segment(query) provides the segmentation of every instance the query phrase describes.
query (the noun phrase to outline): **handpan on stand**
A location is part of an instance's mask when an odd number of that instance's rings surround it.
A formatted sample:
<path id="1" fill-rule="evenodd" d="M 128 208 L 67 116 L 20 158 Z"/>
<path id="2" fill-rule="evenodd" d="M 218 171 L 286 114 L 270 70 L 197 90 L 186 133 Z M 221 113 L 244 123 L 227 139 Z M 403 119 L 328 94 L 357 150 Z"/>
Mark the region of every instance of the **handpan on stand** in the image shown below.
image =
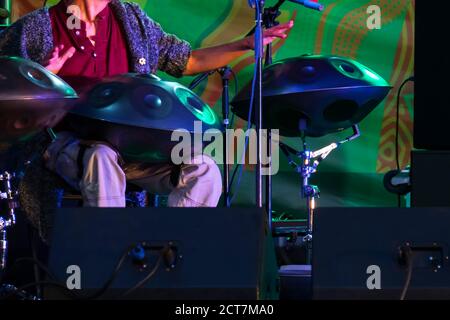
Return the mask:
<path id="1" fill-rule="evenodd" d="M 38 64 L 18 57 L 0 56 L 0 153 L 9 154 L 10 147 L 22 142 L 28 142 L 39 133 L 45 130 L 54 138 L 54 134 L 51 130 L 68 112 L 77 98 L 77 94 L 67 83 Z M 8 249 L 9 244 L 7 234 L 8 230 L 16 225 L 16 216 L 15 211 L 19 205 L 17 200 L 18 194 L 12 182 L 15 177 L 15 173 L 5 172 L 0 172 L 0 202 L 7 203 L 8 212 L 4 215 L 0 213 L 0 273 L 4 272 L 7 265 Z M 18 292 L 13 285 L 1 284 L 0 289 L 0 296 L 16 295 L 24 299 L 37 299 L 37 297 L 31 296 L 24 292 Z"/>
<path id="2" fill-rule="evenodd" d="M 314 199 L 319 196 L 318 188 L 309 184 L 311 174 L 315 173 L 320 162 L 328 156 L 330 152 L 346 142 L 354 140 L 360 135 L 358 124 L 373 111 L 375 107 L 381 103 L 391 89 L 390 85 L 380 76 L 376 72 L 353 60 L 341 57 L 333 56 L 308 55 L 299 57 L 282 60 L 265 68 L 263 75 L 263 121 L 265 129 L 279 129 L 282 136 L 293 137 L 302 137 L 303 150 L 299 152 L 283 144 L 280 149 L 287 155 L 293 154 L 301 159 L 301 165 L 296 165 L 291 159 L 290 162 L 302 176 L 302 195 L 307 200 L 308 220 L 308 230 L 304 240 L 311 243 L 313 228 L 313 215 L 315 206 Z M 349 128 L 353 128 L 353 135 L 346 139 L 314 152 L 307 149 L 306 137 L 319 137 L 339 132 Z M 232 101 L 233 111 L 240 117 L 248 121 L 248 112 L 251 88 L 250 83 Z"/>
<path id="3" fill-rule="evenodd" d="M 65 82 L 57 76 L 51 73 L 39 64 L 17 57 L 8 57 L 4 56 L 0 58 L 0 112 L 2 116 L 0 118 L 0 143 L 14 143 L 27 140 L 31 138 L 40 131 L 54 127 L 68 112 L 78 97 L 75 91 Z"/>

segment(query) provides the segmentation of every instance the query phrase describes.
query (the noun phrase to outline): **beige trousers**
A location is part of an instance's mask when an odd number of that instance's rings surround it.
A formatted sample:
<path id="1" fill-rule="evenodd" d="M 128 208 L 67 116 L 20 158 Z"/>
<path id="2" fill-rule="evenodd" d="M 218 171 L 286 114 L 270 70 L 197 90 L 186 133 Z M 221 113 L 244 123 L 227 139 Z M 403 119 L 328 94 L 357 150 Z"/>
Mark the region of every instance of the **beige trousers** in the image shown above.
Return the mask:
<path id="1" fill-rule="evenodd" d="M 50 145 L 46 153 L 46 164 L 49 169 L 58 174 L 70 185 L 81 192 L 85 206 L 94 207 L 125 207 L 125 188 L 128 181 L 152 193 L 160 195 L 168 195 L 168 206 L 175 207 L 214 207 L 218 204 L 222 191 L 222 183 L 220 170 L 212 159 L 206 156 L 199 156 L 190 164 L 183 164 L 179 166 L 168 164 L 153 164 L 135 163 L 119 166 L 119 155 L 107 145 L 99 143 L 91 145 L 86 151 L 82 160 L 84 169 L 81 175 L 78 168 L 77 159 L 80 148 L 80 141 L 70 133 L 64 132 L 59 134 L 57 140 Z"/>

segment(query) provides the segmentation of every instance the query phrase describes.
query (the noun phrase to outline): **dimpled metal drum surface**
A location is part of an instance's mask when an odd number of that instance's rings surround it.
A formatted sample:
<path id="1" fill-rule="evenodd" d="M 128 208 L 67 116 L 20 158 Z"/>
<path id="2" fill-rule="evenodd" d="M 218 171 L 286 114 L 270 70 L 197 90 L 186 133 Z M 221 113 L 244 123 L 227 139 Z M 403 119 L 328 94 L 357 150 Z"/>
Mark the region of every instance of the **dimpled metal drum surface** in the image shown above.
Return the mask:
<path id="1" fill-rule="evenodd" d="M 71 107 L 77 96 L 76 92 L 67 83 L 38 64 L 21 58 L 13 57 L 0 57 L 0 142 L 4 141 L 13 142 L 19 140 L 23 141 L 44 129 L 53 127 L 61 120 Z"/>
<path id="2" fill-rule="evenodd" d="M 126 74 L 104 79 L 84 88 L 80 95 L 80 99 L 67 118 L 71 130 L 76 132 L 84 138 L 105 141 L 115 147 L 126 160 L 131 160 L 150 162 L 167 162 L 170 158 L 172 149 L 180 140 L 172 141 L 172 133 L 181 129 L 185 132 L 194 133 L 196 121 L 201 128 L 200 134 L 209 129 L 222 129 L 219 119 L 212 109 L 206 104 L 194 93 L 178 83 L 164 81 L 152 75 Z M 193 145 L 194 135 L 191 135 Z"/>
<path id="3" fill-rule="evenodd" d="M 350 59 L 334 56 L 327 56 L 311 55 L 282 60 L 265 68 L 263 74 L 263 122 L 265 128 L 280 129 L 280 134 L 286 136 L 296 136 L 300 134 L 299 123 L 301 119 L 305 119 L 307 124 L 306 135 L 314 137 L 322 136 L 346 129 L 363 120 L 376 106 L 380 104 L 392 88 L 380 75 L 358 62 Z M 251 82 L 236 96 L 232 102 L 233 110 L 239 117 L 248 120 L 251 91 Z"/>

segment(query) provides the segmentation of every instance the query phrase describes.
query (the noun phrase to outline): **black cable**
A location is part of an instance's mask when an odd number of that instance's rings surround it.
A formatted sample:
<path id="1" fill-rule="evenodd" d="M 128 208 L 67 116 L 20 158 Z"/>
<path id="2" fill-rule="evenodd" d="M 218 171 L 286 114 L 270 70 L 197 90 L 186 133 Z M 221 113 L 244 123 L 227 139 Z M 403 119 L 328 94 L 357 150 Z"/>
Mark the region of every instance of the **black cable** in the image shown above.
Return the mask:
<path id="1" fill-rule="evenodd" d="M 230 196 L 232 194 L 231 189 L 233 183 L 235 178 L 236 172 L 237 174 L 239 167 L 240 169 L 241 164 L 238 163 L 234 169 L 233 172 L 232 176 L 230 180 L 230 184 L 229 188 L 230 192 Z"/>
<path id="2" fill-rule="evenodd" d="M 396 115 L 396 136 L 395 140 L 396 162 L 397 170 L 400 171 L 399 149 L 399 132 L 400 112 L 400 104 L 401 92 L 403 88 L 408 82 L 413 81 L 414 81 L 414 77 L 410 77 L 404 81 L 401 85 L 398 90 L 397 96 Z"/>
<path id="3" fill-rule="evenodd" d="M 11 271 L 19 265 L 19 264 L 27 262 L 31 262 L 34 266 L 38 266 L 48 277 L 51 281 L 42 281 L 38 280 L 34 282 L 25 285 L 19 288 L 17 288 L 9 295 L 13 295 L 25 289 L 34 286 L 49 285 L 56 286 L 60 288 L 65 288 L 63 293 L 70 298 L 73 299 L 79 298 L 74 292 L 67 288 L 67 286 L 60 281 L 58 281 L 51 271 L 39 260 L 31 257 L 25 257 L 21 258 L 18 258 L 11 267 Z"/>
<path id="4" fill-rule="evenodd" d="M 68 289 L 66 285 L 59 281 L 57 281 L 55 276 L 51 272 L 43 263 L 38 260 L 31 258 L 21 258 L 16 260 L 12 268 L 23 262 L 31 262 L 34 264 L 39 266 L 47 275 L 52 281 L 38 281 L 27 284 L 19 288 L 16 288 L 12 293 L 1 299 L 6 299 L 21 291 L 30 287 L 44 285 L 49 285 L 54 286 L 65 289 L 64 292 L 67 295 L 68 292 L 70 298 L 80 300 L 92 300 L 100 298 L 110 287 L 114 281 L 122 267 L 131 250 L 135 246 L 130 246 L 124 253 L 121 257 L 108 281 L 103 285 L 101 289 L 91 295 L 86 297 L 82 297 L 75 294 L 72 290 Z"/>
<path id="5" fill-rule="evenodd" d="M 42 5 L 43 8 L 46 7 L 48 0 L 44 0 L 43 3 L 43 7 Z"/>
<path id="6" fill-rule="evenodd" d="M 6 300 L 15 296 L 22 291 L 31 287 L 40 286 L 52 286 L 63 290 L 65 294 L 70 295 L 71 295 L 73 299 L 76 299 L 77 297 L 75 293 L 69 289 L 63 284 L 59 282 L 51 281 L 40 281 L 38 282 L 33 282 L 14 289 L 12 292 L 7 295 L 3 297 L 0 297 L 0 301 L 2 300 Z"/>
<path id="7" fill-rule="evenodd" d="M 100 298 L 111 286 L 114 281 L 122 268 L 126 259 L 131 251 L 135 246 L 136 245 L 131 245 L 133 246 L 128 247 L 119 260 L 113 272 L 108 280 L 103 286 L 101 289 L 100 289 L 95 293 L 83 299 L 86 300 L 92 300 Z"/>
<path id="8" fill-rule="evenodd" d="M 412 76 L 404 80 L 404 81 L 399 88 L 397 94 L 396 115 L 396 124 L 395 145 L 395 150 L 396 166 L 397 172 L 400 172 L 400 168 L 399 149 L 399 134 L 400 112 L 400 104 L 401 92 L 403 88 L 408 82 L 413 81 L 414 81 L 414 76 Z M 397 202 L 399 209 L 401 206 L 401 195 L 398 195 L 397 198 L 398 204 Z"/>
<path id="9" fill-rule="evenodd" d="M 82 297 L 78 295 L 73 291 L 67 288 L 67 286 L 61 282 L 56 280 L 56 278 L 48 268 L 43 263 L 36 259 L 27 257 L 17 259 L 11 268 L 12 269 L 22 262 L 30 262 L 36 265 L 46 273 L 51 280 L 49 281 L 36 281 L 25 285 L 15 289 L 11 293 L 4 297 L 0 297 L 0 300 L 8 299 L 23 290 L 35 286 L 54 286 L 63 289 L 64 293 L 70 298 L 78 300 L 91 300 L 98 299 L 110 288 L 123 266 L 132 249 L 136 247 L 136 245 L 131 245 L 127 249 L 120 258 L 112 274 L 105 284 L 96 292 L 86 297 Z M 123 297 L 130 294 L 146 284 L 154 275 L 158 270 L 161 264 L 165 250 L 168 250 L 168 246 L 159 251 L 159 257 L 153 269 L 148 273 L 146 277 L 130 289 L 125 292 L 122 296 Z M 151 250 L 151 248 L 147 248 L 147 250 Z"/>
<path id="10" fill-rule="evenodd" d="M 242 158 L 243 156 L 244 161 L 240 161 L 245 163 L 245 157 L 248 146 L 250 130 L 252 126 L 252 121 L 254 101 L 256 88 L 256 83 L 257 71 L 255 67 L 254 71 L 252 83 L 252 88 L 248 116 L 247 133 L 245 137 L 245 140 L 243 152 Z M 229 187 L 230 193 L 230 198 L 228 202 L 231 205 L 238 191 L 231 192 L 235 177 L 239 169 L 238 182 L 237 180 L 236 190 L 239 190 L 243 171 L 243 165 L 238 163 L 233 172 L 232 177 L 230 181 Z"/>
<path id="11" fill-rule="evenodd" d="M 405 251 L 405 256 L 404 258 L 407 264 L 407 271 L 405 283 L 403 287 L 402 292 L 400 298 L 401 301 L 405 300 L 407 292 L 408 292 L 411 282 L 413 269 L 413 256 L 411 248 L 408 247 Z"/>
<path id="12" fill-rule="evenodd" d="M 28 224 L 28 229 L 29 239 L 29 244 L 31 248 L 32 254 L 33 259 L 38 260 L 37 245 L 37 241 L 35 241 L 36 237 L 36 230 L 32 226 Z M 41 276 L 39 268 L 36 264 L 33 265 L 34 279 L 37 283 L 41 281 Z M 36 295 L 38 298 L 42 298 L 42 289 L 40 286 L 36 286 Z"/>
<path id="13" fill-rule="evenodd" d="M 130 252 L 135 246 L 131 246 L 123 253 L 110 277 L 104 285 L 96 292 L 86 297 L 81 297 L 76 295 L 63 284 L 61 282 L 57 281 L 55 276 L 51 272 L 43 263 L 38 260 L 31 258 L 23 258 L 17 259 L 12 268 L 18 264 L 24 262 L 31 262 L 39 266 L 47 275 L 53 281 L 47 281 L 33 282 L 34 285 L 47 284 L 45 283 L 57 284 L 61 287 L 65 288 L 71 293 L 71 297 L 81 300 L 92 300 L 100 298 L 110 287 L 116 278 L 118 274 L 122 268 Z M 30 283 L 24 286 L 27 288 L 32 286 Z M 19 288 L 14 291 L 18 292 L 24 289 Z"/>
<path id="14" fill-rule="evenodd" d="M 163 259 L 163 256 L 161 252 L 160 255 L 153 269 L 151 270 L 150 271 L 145 278 L 136 284 L 136 285 L 129 289 L 121 296 L 122 298 L 128 295 L 129 295 L 143 286 L 154 276 L 159 269 L 160 266 Z"/>
<path id="15" fill-rule="evenodd" d="M 51 281 L 50 282 L 54 283 L 58 283 L 62 285 L 61 283 L 57 281 L 53 274 L 51 272 L 43 263 L 36 259 L 31 257 L 26 257 L 22 258 L 17 258 L 11 267 L 10 270 L 14 269 L 19 265 L 26 262 L 31 262 L 34 266 L 38 266 L 48 277 Z M 22 290 L 20 288 L 16 288 L 11 294 L 13 294 L 17 293 Z M 45 281 L 36 280 L 35 282 L 32 282 L 38 286 L 41 282 L 47 282 Z M 26 284 L 26 289 L 31 284 Z"/>
<path id="16" fill-rule="evenodd" d="M 11 269 L 14 269 L 18 265 L 25 262 L 30 262 L 34 265 L 39 267 L 52 281 L 56 281 L 56 278 L 48 268 L 40 261 L 39 260 L 32 257 L 24 257 L 22 258 L 18 258 L 11 267 Z M 41 281 L 37 281 L 35 282 L 39 282 Z"/>
<path id="17" fill-rule="evenodd" d="M 234 96 L 237 96 L 238 92 L 239 84 L 238 79 L 236 74 L 232 68 L 230 68 L 230 71 L 233 77 L 234 81 L 235 90 L 234 91 Z"/>
<path id="18" fill-rule="evenodd" d="M 236 74 L 232 68 L 230 68 L 230 70 L 233 76 L 234 81 L 234 85 L 235 89 L 234 92 L 234 97 L 236 97 L 238 93 L 239 85 L 239 83 L 238 78 Z M 230 123 L 230 127 L 234 127 L 235 113 L 232 113 L 232 117 Z"/>

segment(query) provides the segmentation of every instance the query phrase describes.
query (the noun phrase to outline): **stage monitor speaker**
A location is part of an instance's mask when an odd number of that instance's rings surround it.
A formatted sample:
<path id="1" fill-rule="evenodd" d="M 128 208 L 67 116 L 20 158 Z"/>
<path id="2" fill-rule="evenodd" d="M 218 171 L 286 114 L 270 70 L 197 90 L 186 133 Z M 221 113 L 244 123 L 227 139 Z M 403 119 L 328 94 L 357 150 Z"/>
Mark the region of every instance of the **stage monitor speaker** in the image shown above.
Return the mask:
<path id="1" fill-rule="evenodd" d="M 441 150 L 450 150 L 450 141 L 446 132 L 450 115 L 449 83 L 450 67 L 450 57 L 447 51 L 447 41 L 443 40 L 443 35 L 448 31 L 448 12 L 450 12 L 450 1 L 440 1 L 437 7 L 432 5 L 427 1 L 415 1 L 416 8 L 415 13 L 416 17 L 415 60 L 415 94 L 414 127 L 414 147 L 418 149 Z"/>
<path id="2" fill-rule="evenodd" d="M 124 261 L 111 284 L 100 299 L 193 299 L 236 300 L 277 299 L 279 295 L 279 282 L 273 241 L 267 226 L 267 217 L 263 209 L 182 208 L 105 209 L 85 208 L 81 209 L 61 209 L 56 212 L 49 256 L 49 268 L 55 275 L 56 279 L 74 289 L 75 298 L 86 297 L 92 298 L 111 277 L 120 259 L 124 256 Z M 53 287 L 48 287 L 45 291 L 45 299 L 63 299 L 67 297 L 63 290 Z M 149 280 L 131 292 L 127 292 L 148 276 Z M 153 276 L 149 276 L 153 269 L 157 270 Z M 129 255 L 125 254 L 128 248 L 132 249 Z M 159 260 L 161 267 L 155 268 Z"/>
<path id="3" fill-rule="evenodd" d="M 450 207 L 450 151 L 413 151 L 411 158 L 411 205 L 414 207 Z"/>
<path id="4" fill-rule="evenodd" d="M 419 208 L 405 209 L 385 208 L 318 208 L 315 218 L 315 228 L 313 237 L 313 263 L 312 270 L 314 299 L 325 300 L 333 299 L 342 300 L 352 299 L 400 300 L 404 288 L 407 288 L 404 299 L 450 299 L 450 269 L 449 256 L 450 234 L 450 208 L 441 209 Z M 408 286 L 408 274 L 412 275 Z"/>

